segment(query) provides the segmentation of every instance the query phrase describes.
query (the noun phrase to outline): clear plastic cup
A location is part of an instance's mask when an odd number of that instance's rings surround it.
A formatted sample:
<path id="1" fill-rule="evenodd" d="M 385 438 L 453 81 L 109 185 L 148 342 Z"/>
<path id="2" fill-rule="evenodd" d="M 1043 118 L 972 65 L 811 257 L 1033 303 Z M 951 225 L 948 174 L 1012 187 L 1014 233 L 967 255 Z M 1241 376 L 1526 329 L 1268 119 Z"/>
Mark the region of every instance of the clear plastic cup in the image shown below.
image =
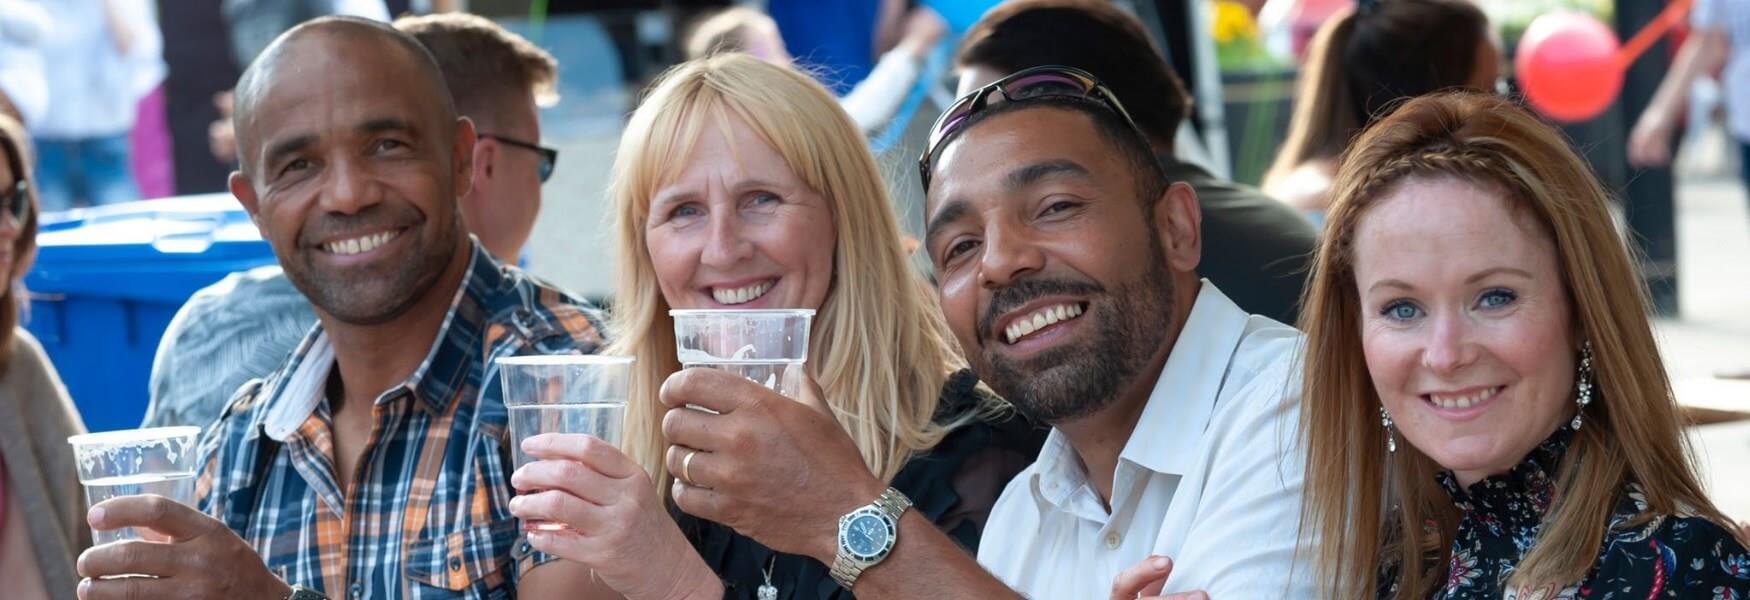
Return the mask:
<path id="1" fill-rule="evenodd" d="M 87 509 L 111 498 L 148 494 L 155 494 L 188 506 L 194 506 L 194 489 L 199 466 L 197 444 L 202 428 L 189 426 L 124 430 L 77 435 L 67 438 L 74 451 L 80 480 L 84 487 L 87 500 Z M 98 545 L 122 540 L 143 539 L 141 533 L 132 527 L 105 531 L 93 530 L 93 543 Z"/>
<path id="2" fill-rule="evenodd" d="M 674 323 L 677 355 L 684 368 L 702 367 L 729 371 L 765 386 L 787 397 L 797 398 L 801 390 L 791 389 L 796 380 L 785 378 L 785 369 L 805 364 L 807 358 L 811 321 L 816 311 L 808 309 L 774 309 L 728 310 L 670 310 Z"/>
<path id="3" fill-rule="evenodd" d="M 633 357 L 590 355 L 554 355 L 500 358 L 498 362 L 504 401 L 509 413 L 509 432 L 514 466 L 519 468 L 533 460 L 520 448 L 524 439 L 542 433 L 588 434 L 618 447 L 622 443 L 624 418 Z M 530 520 L 524 524 L 524 529 L 553 531 L 568 529 L 564 524 Z"/>

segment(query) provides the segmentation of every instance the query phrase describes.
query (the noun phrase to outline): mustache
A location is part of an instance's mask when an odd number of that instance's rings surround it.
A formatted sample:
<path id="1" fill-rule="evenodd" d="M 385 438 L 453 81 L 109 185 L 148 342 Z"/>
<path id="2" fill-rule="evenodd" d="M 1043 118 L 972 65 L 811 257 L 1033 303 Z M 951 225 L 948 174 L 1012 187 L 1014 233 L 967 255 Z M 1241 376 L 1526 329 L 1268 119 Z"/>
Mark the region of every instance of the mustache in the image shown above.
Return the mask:
<path id="1" fill-rule="evenodd" d="M 426 217 L 415 208 L 405 205 L 392 206 L 379 202 L 354 213 L 320 212 L 308 218 L 301 229 L 298 241 L 300 246 L 313 247 L 327 240 L 363 231 L 408 228 L 423 223 Z"/>
<path id="2" fill-rule="evenodd" d="M 994 291 L 989 305 L 980 317 L 976 327 L 976 334 L 981 342 L 990 337 L 994 323 L 999 316 L 1027 303 L 1042 297 L 1053 295 L 1072 295 L 1085 296 L 1105 293 L 1106 289 L 1101 285 L 1088 281 L 1074 281 L 1063 279 L 1028 278 Z"/>

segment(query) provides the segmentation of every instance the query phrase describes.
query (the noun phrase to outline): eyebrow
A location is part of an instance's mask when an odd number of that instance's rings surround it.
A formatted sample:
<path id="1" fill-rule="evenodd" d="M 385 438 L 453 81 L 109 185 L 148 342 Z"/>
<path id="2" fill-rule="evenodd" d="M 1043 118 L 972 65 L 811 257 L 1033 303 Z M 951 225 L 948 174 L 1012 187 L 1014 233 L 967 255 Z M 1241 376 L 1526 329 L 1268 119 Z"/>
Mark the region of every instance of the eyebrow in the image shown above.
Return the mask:
<path id="1" fill-rule="evenodd" d="M 1527 279 L 1534 279 L 1530 273 L 1521 269 L 1503 266 L 1499 266 L 1480 271 L 1468 277 L 1463 282 L 1468 285 L 1472 284 L 1494 275 L 1503 274 L 1512 275 Z M 1371 292 L 1383 287 L 1395 288 L 1407 291 L 1414 290 L 1414 286 L 1398 279 L 1385 279 L 1374 283 L 1367 291 Z"/>
<path id="2" fill-rule="evenodd" d="M 409 121 L 395 117 L 382 117 L 368 120 L 355 127 L 355 131 L 366 134 L 399 131 L 412 133 L 415 129 Z"/>
<path id="3" fill-rule="evenodd" d="M 962 218 L 971 212 L 970 204 L 961 198 L 947 202 L 937 214 L 932 217 L 927 225 L 924 240 L 926 244 L 930 243 L 940 234 L 942 230 L 952 223 Z"/>
<path id="4" fill-rule="evenodd" d="M 1010 171 L 1005 178 L 1004 188 L 1011 191 L 1029 186 L 1049 177 L 1062 175 L 1066 175 L 1084 179 L 1091 179 L 1092 175 L 1086 168 L 1072 161 L 1066 160 L 1054 160 L 1030 164 Z"/>
<path id="5" fill-rule="evenodd" d="M 314 144 L 317 138 L 314 134 L 303 134 L 270 145 L 264 155 L 263 162 L 264 166 L 270 167 L 280 162 L 287 156 L 301 152 Z"/>

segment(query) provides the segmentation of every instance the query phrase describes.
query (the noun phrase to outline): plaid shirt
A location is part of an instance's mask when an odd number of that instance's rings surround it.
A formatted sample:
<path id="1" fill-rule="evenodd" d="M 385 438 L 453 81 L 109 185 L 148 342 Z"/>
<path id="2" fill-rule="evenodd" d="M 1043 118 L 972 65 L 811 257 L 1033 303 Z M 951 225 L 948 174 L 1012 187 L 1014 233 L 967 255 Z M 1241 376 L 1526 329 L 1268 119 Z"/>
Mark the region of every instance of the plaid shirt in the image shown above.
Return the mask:
<path id="1" fill-rule="evenodd" d="M 217 424 L 208 431 L 201 447 L 205 467 L 197 488 L 200 509 L 224 522 L 262 555 L 268 568 L 288 582 L 318 590 L 332 598 L 474 599 L 513 597 L 517 578 L 551 557 L 531 552 L 508 508 L 512 467 L 507 438 L 508 418 L 494 360 L 509 355 L 592 353 L 603 343 L 600 314 L 586 305 L 493 260 L 476 243 L 464 281 L 424 362 L 405 382 L 379 395 L 374 403 L 372 432 L 361 454 L 350 496 L 337 481 L 332 462 L 332 424 L 325 389 L 334 354 L 318 325 L 277 373 L 245 385 Z"/>

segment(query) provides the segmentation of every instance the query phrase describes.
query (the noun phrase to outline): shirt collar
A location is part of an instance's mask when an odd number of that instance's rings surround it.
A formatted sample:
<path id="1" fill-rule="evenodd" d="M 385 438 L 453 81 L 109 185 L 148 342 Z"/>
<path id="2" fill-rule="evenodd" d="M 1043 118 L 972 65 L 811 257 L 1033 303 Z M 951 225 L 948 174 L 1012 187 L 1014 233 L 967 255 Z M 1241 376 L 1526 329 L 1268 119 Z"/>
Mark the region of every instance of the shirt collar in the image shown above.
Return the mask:
<path id="1" fill-rule="evenodd" d="M 1197 451 L 1235 351 L 1244 332 L 1249 316 L 1205 278 L 1186 322 L 1170 352 L 1169 358 L 1131 435 L 1120 455 L 1120 463 L 1127 461 L 1155 472 L 1183 475 L 1199 460 Z M 1073 493 L 1085 486 L 1086 474 L 1082 461 L 1058 429 L 1052 428 L 1040 452 L 1031 482 L 1036 499 L 1058 506 L 1065 506 Z"/>
<path id="2" fill-rule="evenodd" d="M 425 358 L 410 376 L 400 384 L 382 392 L 376 399 L 377 404 L 388 402 L 406 391 L 421 400 L 421 404 L 435 413 L 442 413 L 454 399 L 480 351 L 480 343 L 451 339 L 482 340 L 483 315 L 478 304 L 483 290 L 495 288 L 502 275 L 498 271 L 499 266 L 476 241 L 472 241 L 463 280 L 453 295 L 450 306 Z M 286 367 L 286 375 L 276 381 L 269 393 L 274 400 L 268 409 L 264 420 L 265 434 L 282 443 L 308 419 L 325 397 L 326 384 L 335 361 L 332 346 L 319 323 L 311 332 Z"/>
<path id="3" fill-rule="evenodd" d="M 1249 316 L 1205 278 L 1190 313 L 1171 350 L 1167 361 L 1128 441 L 1119 458 L 1156 472 L 1183 475 L 1199 460 L 1197 451 Z"/>

